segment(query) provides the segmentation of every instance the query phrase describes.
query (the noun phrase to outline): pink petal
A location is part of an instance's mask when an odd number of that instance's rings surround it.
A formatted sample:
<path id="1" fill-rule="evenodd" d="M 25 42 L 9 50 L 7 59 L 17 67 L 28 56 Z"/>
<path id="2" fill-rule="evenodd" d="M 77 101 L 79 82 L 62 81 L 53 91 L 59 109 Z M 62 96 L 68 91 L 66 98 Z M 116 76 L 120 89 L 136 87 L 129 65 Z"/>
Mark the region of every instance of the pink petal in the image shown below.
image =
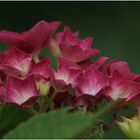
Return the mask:
<path id="1" fill-rule="evenodd" d="M 115 70 L 113 73 L 113 74 L 109 81 L 109 87 L 106 88 L 105 93 L 108 96 L 112 99 L 115 100 L 122 99 L 124 99 L 129 100 L 126 98 L 130 98 L 128 99 L 132 98 L 132 97 L 140 92 L 140 84 L 135 83 L 130 81 L 128 81 L 125 79 L 124 78 L 120 73 L 119 71 Z"/>
<path id="2" fill-rule="evenodd" d="M 59 43 L 59 45 L 61 53 L 61 55 L 70 60 L 71 61 L 75 62 L 79 62 L 89 59 L 91 57 L 100 53 L 101 52 L 97 49 L 90 48 L 92 43 L 92 38 L 90 37 L 88 37 L 85 39 L 84 40 L 77 38 L 77 33 L 73 33 L 68 27 L 65 27 L 63 32 L 61 32 L 57 34 L 55 39 L 57 40 L 55 41 Z"/>
<path id="3" fill-rule="evenodd" d="M 105 75 L 110 76 L 109 72 L 108 68 L 109 70 L 109 65 L 110 64 L 106 63 L 105 64 L 104 63 L 100 69 L 100 71 L 104 73 Z"/>
<path id="4" fill-rule="evenodd" d="M 32 104 L 33 104 L 35 100 L 36 100 L 39 95 L 39 92 L 38 92 L 36 87 L 35 84 L 34 76 L 31 76 L 23 80 L 17 79 L 18 78 L 9 77 L 7 91 L 8 92 L 7 95 L 7 102 L 10 103 L 18 105 L 21 107 L 27 107 Z"/>
<path id="5" fill-rule="evenodd" d="M 38 22 L 35 26 L 28 31 L 23 33 L 22 34 L 22 35 L 24 39 L 25 40 L 32 46 L 34 47 L 34 52 L 40 52 L 41 49 L 45 46 L 47 42 L 50 38 L 52 34 L 56 29 L 59 25 L 61 23 L 57 22 L 48 23 L 42 20 L 43 21 Z"/>
<path id="6" fill-rule="evenodd" d="M 91 57 L 100 53 L 100 51 L 98 49 L 94 48 L 92 48 L 94 49 L 90 48 L 84 50 L 79 46 L 68 46 L 65 44 L 61 44 L 60 47 L 62 54 L 64 57 L 74 62 L 80 62 L 90 58 Z"/>
<path id="7" fill-rule="evenodd" d="M 0 34 L 0 41 L 1 41 L 7 44 L 8 45 L 14 45 L 21 46 L 19 45 L 23 44 L 25 45 L 25 41 L 22 37 L 21 34 L 13 32 L 7 31 L 1 31 Z"/>
<path id="8" fill-rule="evenodd" d="M 74 40 L 76 39 L 74 38 L 78 36 L 78 32 L 72 33 L 72 32 L 69 27 L 65 26 L 64 29 L 64 31 L 57 33 L 55 37 L 58 42 L 60 43 L 65 40 L 71 40 L 69 41 Z"/>
<path id="9" fill-rule="evenodd" d="M 100 91 L 105 87 L 107 83 L 107 79 L 108 79 L 105 75 L 94 68 L 91 69 L 85 72 L 82 76 L 78 78 L 78 88 L 76 88 L 80 91 L 81 95 L 80 96 L 85 94 L 89 95 L 96 96 L 99 92 Z M 79 96 L 78 94 L 77 96 Z"/>
<path id="10" fill-rule="evenodd" d="M 84 50 L 91 47 L 93 41 L 92 37 L 88 37 L 84 40 L 83 41 L 81 45 L 81 48 L 85 49 Z"/>
<path id="11" fill-rule="evenodd" d="M 140 75 L 137 75 L 137 76 L 133 81 L 137 83 L 140 83 Z"/>
<path id="12" fill-rule="evenodd" d="M 19 76 L 19 75 L 23 76 L 27 75 L 31 61 L 32 57 L 31 59 L 31 55 L 26 54 L 20 50 L 15 47 L 13 47 L 9 49 L 5 54 L 5 60 L 4 58 L 2 65 L 3 63 L 4 70 L 8 75 Z"/>
<path id="13" fill-rule="evenodd" d="M 59 58 L 58 60 L 59 62 L 59 66 L 56 72 L 54 72 L 54 76 L 53 83 L 56 84 L 57 82 L 57 87 L 61 86 L 59 87 L 62 88 L 60 87 L 64 88 L 63 87 L 71 85 L 74 86 L 76 85 L 76 80 L 78 76 L 79 76 L 82 71 L 82 69 L 76 64 L 68 60 L 63 58 Z"/>
<path id="14" fill-rule="evenodd" d="M 100 70 L 102 71 L 103 67 L 104 67 L 105 63 L 109 58 L 104 56 L 99 58 L 94 62 L 91 62 L 93 61 L 89 59 L 89 60 L 84 61 L 80 63 L 79 63 L 83 70 L 84 71 L 86 71 L 92 68 L 92 67 L 96 68 L 95 67 Z M 104 72 L 103 71 L 103 73 L 104 73 Z"/>
<path id="15" fill-rule="evenodd" d="M 1 41 L 11 46 L 15 45 L 22 50 L 27 53 L 39 53 L 43 47 L 45 47 L 46 44 L 52 35 L 60 24 L 60 22 L 56 22 L 48 23 L 42 20 L 43 21 L 38 22 L 34 27 L 27 31 L 22 33 L 18 33 L 5 31 L 1 31 L 0 34 L 0 41 Z"/>
<path id="16" fill-rule="evenodd" d="M 52 31 L 52 33 L 54 33 L 60 25 L 62 23 L 58 21 L 54 21 L 54 22 L 49 23 L 49 25 Z"/>
<path id="17" fill-rule="evenodd" d="M 46 79 L 50 79 L 52 76 L 52 72 L 50 64 L 50 62 L 49 57 L 48 59 L 47 57 L 43 59 L 39 62 L 38 63 L 32 62 L 32 64 L 30 68 L 29 75 L 32 75 L 44 77 Z"/>
<path id="18" fill-rule="evenodd" d="M 136 74 L 131 73 L 130 69 L 127 63 L 123 61 L 115 60 L 114 60 L 110 62 L 109 65 L 109 72 L 110 74 L 114 72 L 114 70 L 118 70 L 121 74 L 122 75 L 126 78 L 126 79 L 131 80 L 135 79 L 137 76 Z"/>
<path id="19" fill-rule="evenodd" d="M 94 66 L 98 68 L 98 69 L 102 67 L 103 65 L 109 58 L 105 56 L 101 57 L 100 58 L 96 60 L 94 65 L 96 65 Z"/>

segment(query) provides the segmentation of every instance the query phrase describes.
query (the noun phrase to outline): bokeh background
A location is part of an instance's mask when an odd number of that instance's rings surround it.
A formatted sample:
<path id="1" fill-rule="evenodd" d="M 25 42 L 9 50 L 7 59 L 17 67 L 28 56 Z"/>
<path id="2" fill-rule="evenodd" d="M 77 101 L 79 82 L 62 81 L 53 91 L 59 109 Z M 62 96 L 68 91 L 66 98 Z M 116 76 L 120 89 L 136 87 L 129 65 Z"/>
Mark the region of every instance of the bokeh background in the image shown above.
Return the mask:
<path id="1" fill-rule="evenodd" d="M 103 55 L 110 57 L 112 59 L 119 59 L 124 60 L 128 62 L 133 72 L 140 73 L 140 2 L 81 2 L 44 2 L 0 2 L 0 30 L 4 29 L 9 30 L 20 32 L 27 30 L 40 20 L 46 20 L 50 22 L 57 20 L 63 22 L 59 30 L 63 29 L 63 26 L 66 25 L 70 27 L 73 31 L 80 30 L 80 36 L 84 38 L 89 35 L 94 38 L 93 47 L 96 47 L 100 49 Z M 113 127 L 112 131 L 110 131 L 108 137 L 111 138 L 126 138 L 117 127 Z M 3 51 L 4 47 L 1 43 L 0 49 Z M 130 110 L 126 113 L 130 114 Z"/>

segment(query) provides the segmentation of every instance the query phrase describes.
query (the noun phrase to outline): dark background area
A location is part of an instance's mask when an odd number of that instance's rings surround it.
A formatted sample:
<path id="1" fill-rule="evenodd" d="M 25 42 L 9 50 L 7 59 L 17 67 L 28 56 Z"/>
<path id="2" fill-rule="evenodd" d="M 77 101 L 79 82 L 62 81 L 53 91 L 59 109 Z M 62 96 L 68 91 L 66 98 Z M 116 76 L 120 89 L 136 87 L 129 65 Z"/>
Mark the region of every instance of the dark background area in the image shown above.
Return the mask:
<path id="1" fill-rule="evenodd" d="M 89 35 L 93 37 L 94 41 L 93 46 L 98 48 L 101 50 L 102 54 L 107 56 L 113 59 L 120 59 L 128 61 L 132 70 L 135 72 L 140 72 L 139 62 L 140 40 L 140 2 L 0 2 L 0 29 L 12 30 L 20 32 L 28 29 L 34 25 L 38 21 L 43 19 L 49 22 L 53 21 L 58 20 L 62 22 L 61 29 L 64 25 L 68 25 L 73 31 L 76 30 L 80 31 L 81 37 L 85 37 Z"/>
<path id="2" fill-rule="evenodd" d="M 93 47 L 96 47 L 100 49 L 103 55 L 110 57 L 112 59 L 119 59 L 124 60 L 128 62 L 133 72 L 140 73 L 140 13 L 140 2 L 0 2 L 0 30 L 4 29 L 9 30 L 20 32 L 27 30 L 40 20 L 46 20 L 49 22 L 57 20 L 62 22 L 60 29 L 63 29 L 63 26 L 66 25 L 70 27 L 73 31 L 77 30 L 81 32 L 80 36 L 84 38 L 89 35 L 94 38 Z M 118 128 L 114 128 L 109 134 L 109 138 L 114 138 L 123 137 L 122 133 L 120 132 Z M 1 47 L 2 50 L 2 44 Z"/>

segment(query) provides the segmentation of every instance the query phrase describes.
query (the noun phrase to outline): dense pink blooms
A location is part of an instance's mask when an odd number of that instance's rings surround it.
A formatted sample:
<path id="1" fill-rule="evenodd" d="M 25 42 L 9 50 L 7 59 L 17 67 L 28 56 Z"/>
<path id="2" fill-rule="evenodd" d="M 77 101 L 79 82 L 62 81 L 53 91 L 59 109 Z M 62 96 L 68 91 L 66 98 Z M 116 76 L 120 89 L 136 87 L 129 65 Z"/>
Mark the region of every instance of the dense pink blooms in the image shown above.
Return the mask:
<path id="1" fill-rule="evenodd" d="M 49 98 L 55 94 L 54 99 L 54 107 L 61 107 L 62 104 L 66 106 L 79 107 L 88 110 L 92 105 L 94 101 L 99 103 L 105 100 L 109 99 L 112 101 L 123 101 L 126 103 L 131 100 L 133 100 L 137 97 L 140 97 L 140 75 L 132 73 L 127 63 L 123 61 L 117 60 L 108 61 L 109 58 L 105 56 L 100 56 L 97 60 L 93 61 L 91 58 L 101 52 L 97 49 L 92 47 L 92 37 L 87 37 L 84 39 L 79 39 L 79 32 L 73 33 L 66 25 L 63 31 L 54 34 L 56 30 L 60 24 L 60 22 L 53 22 L 49 23 L 45 21 L 40 21 L 32 28 L 26 32 L 18 33 L 6 31 L 0 31 L 0 41 L 1 41 L 11 47 L 5 51 L 0 53 L 0 104 L 4 104 L 7 103 L 19 106 L 22 108 L 27 108 L 31 106 L 37 111 L 39 111 L 39 108 L 43 106 L 40 102 L 40 98 L 44 97 L 45 106 L 48 102 Z M 40 53 L 44 47 L 51 53 L 51 57 L 49 56 L 40 56 L 39 52 Z M 56 56 L 53 58 L 57 61 L 57 65 L 55 69 L 52 66 L 53 60 L 51 60 L 52 56 Z M 47 109 L 44 111 L 48 111 L 48 107 Z"/>
<path id="2" fill-rule="evenodd" d="M 137 74 L 132 73 L 127 63 L 127 62 L 122 61 L 118 60 L 113 60 L 109 62 L 104 64 L 103 65 L 100 69 L 101 71 L 109 77 L 109 82 L 104 92 L 105 96 L 106 96 L 115 101 L 120 100 L 122 100 L 126 102 L 132 99 L 137 95 L 140 93 L 140 85 L 138 81 L 139 75 Z"/>

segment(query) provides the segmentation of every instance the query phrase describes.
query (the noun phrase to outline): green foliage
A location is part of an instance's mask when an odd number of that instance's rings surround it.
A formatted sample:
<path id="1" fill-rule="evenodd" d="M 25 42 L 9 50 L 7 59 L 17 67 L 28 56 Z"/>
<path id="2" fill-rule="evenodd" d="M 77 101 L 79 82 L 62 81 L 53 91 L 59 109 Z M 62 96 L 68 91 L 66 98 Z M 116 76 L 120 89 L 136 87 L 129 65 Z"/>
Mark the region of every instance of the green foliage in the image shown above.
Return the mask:
<path id="1" fill-rule="evenodd" d="M 58 111 L 52 111 L 46 114 L 46 113 L 34 116 L 25 122 L 21 124 L 13 130 L 12 130 L 3 137 L 6 138 L 17 138 L 42 138 L 75 138 L 81 134 L 96 123 L 98 118 L 104 114 L 106 112 L 112 107 L 112 104 L 110 104 L 106 106 L 101 110 L 94 114 L 76 111 L 77 112 L 68 112 L 68 110 L 66 109 L 62 109 Z"/>
<path id="2" fill-rule="evenodd" d="M 5 106 L 0 106 L 0 137 L 1 139 L 3 135 L 7 132 L 12 129 L 17 125 L 22 122 L 26 120 L 31 116 L 23 110 L 13 106 L 7 105 L 3 105 Z"/>
<path id="3" fill-rule="evenodd" d="M 46 48 L 45 48 L 41 51 L 40 56 L 41 57 L 48 56 L 50 58 L 51 62 L 52 69 L 53 67 L 55 69 L 57 66 L 57 59 L 53 56 L 51 55 L 50 51 Z"/>
<path id="4" fill-rule="evenodd" d="M 46 114 L 37 115 L 33 117 L 24 123 L 23 123 L 17 127 L 17 128 L 12 131 L 11 131 L 3 138 L 73 138 L 78 134 L 89 127 L 91 122 L 93 118 L 91 114 L 87 114 L 78 112 L 72 113 L 68 113 L 66 109 L 63 109 L 59 111 L 54 111 L 47 113 L 49 114 L 44 113 Z"/>
<path id="5" fill-rule="evenodd" d="M 0 42 L 0 50 L 1 52 L 6 50 L 8 47 L 8 46 L 3 43 Z"/>
<path id="6" fill-rule="evenodd" d="M 100 139 L 105 138 L 104 125 L 103 121 L 99 119 L 98 120 L 95 125 L 95 122 L 94 125 L 90 127 L 90 128 L 85 131 L 83 131 L 85 132 L 78 137 L 80 138 L 84 139 L 82 138 L 87 139 L 94 139 L 99 138 Z"/>

